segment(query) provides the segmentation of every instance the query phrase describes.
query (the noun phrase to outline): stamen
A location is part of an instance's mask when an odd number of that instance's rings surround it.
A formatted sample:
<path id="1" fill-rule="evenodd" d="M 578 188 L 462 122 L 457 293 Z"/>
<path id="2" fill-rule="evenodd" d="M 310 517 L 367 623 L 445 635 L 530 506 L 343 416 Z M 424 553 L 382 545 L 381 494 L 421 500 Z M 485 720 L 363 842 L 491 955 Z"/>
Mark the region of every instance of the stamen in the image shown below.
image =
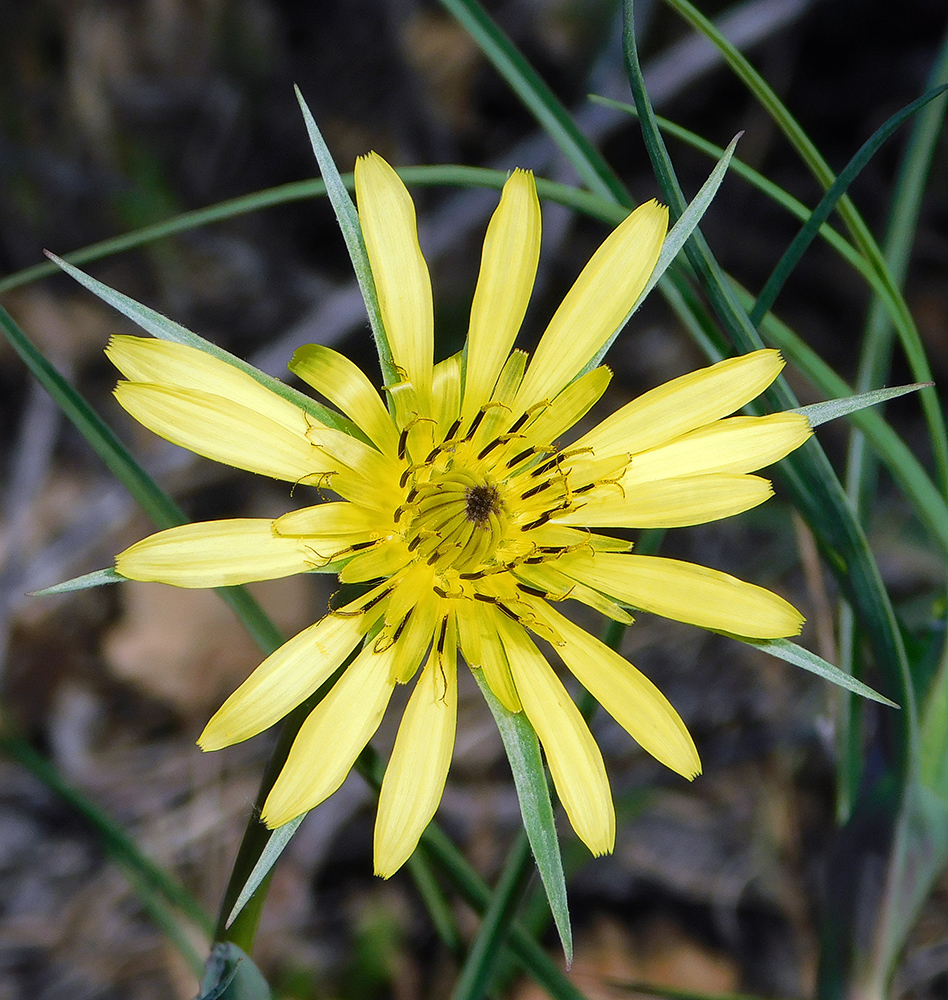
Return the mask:
<path id="1" fill-rule="evenodd" d="M 384 589 L 378 594 L 359 608 L 351 610 L 341 609 L 335 609 L 331 607 L 331 601 L 335 594 L 330 597 L 330 614 L 337 617 L 358 617 L 365 613 L 374 607 L 392 592 L 395 588 L 395 584 Z"/>
<path id="2" fill-rule="evenodd" d="M 493 440 L 478 453 L 477 459 L 481 460 L 487 456 L 491 451 L 500 446 L 502 442 L 501 438 L 498 437 Z"/>
<path id="3" fill-rule="evenodd" d="M 481 408 L 475 416 L 468 432 L 464 439 L 466 441 L 470 441 L 474 435 L 484 417 L 485 413 L 484 408 Z"/>
<path id="4" fill-rule="evenodd" d="M 521 494 L 521 499 L 525 500 L 542 492 L 550 488 L 552 484 L 549 480 L 532 488 Z"/>

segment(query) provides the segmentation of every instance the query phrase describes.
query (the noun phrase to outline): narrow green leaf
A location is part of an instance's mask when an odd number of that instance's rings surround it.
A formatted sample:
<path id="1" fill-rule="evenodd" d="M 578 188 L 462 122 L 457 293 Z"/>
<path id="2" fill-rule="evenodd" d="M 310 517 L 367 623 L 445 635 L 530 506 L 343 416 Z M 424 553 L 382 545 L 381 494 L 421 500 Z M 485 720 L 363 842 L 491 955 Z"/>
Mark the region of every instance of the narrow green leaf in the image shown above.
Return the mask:
<path id="1" fill-rule="evenodd" d="M 399 380 L 381 314 L 374 280 L 365 245 L 357 210 L 348 192 L 332 156 L 298 87 L 294 87 L 315 156 L 326 187 L 327 193 L 341 229 L 366 308 L 379 356 L 384 384 L 393 384 Z"/>
<path id="2" fill-rule="evenodd" d="M 910 771 L 919 748 L 913 689 L 903 640 L 879 571 L 860 524 L 856 520 L 833 468 L 815 439 L 782 461 L 775 473 L 815 535 L 844 593 L 855 607 L 876 656 L 886 687 L 907 709 L 898 717 L 902 731 L 897 746 L 901 767 Z M 699 229 L 685 245 L 686 254 L 733 345 L 742 352 L 758 349 L 764 344 L 740 300 L 737 290 L 719 265 Z M 680 214 L 685 207 L 680 185 L 655 119 L 642 74 L 633 27 L 633 0 L 625 0 L 624 46 L 629 79 L 642 126 L 643 137 L 663 193 L 674 214 Z M 775 409 L 791 409 L 799 404 L 785 380 L 778 379 L 762 398 Z"/>
<path id="3" fill-rule="evenodd" d="M 897 397 L 912 393 L 933 383 L 913 383 L 915 384 L 878 389 L 844 398 L 840 398 L 795 408 L 790 412 L 797 412 L 807 417 L 811 427 L 816 427 L 822 424 Z"/>
<path id="4" fill-rule="evenodd" d="M 854 412 L 850 420 L 864 433 L 882 462 L 891 473 L 918 518 L 925 526 L 948 560 L 948 504 L 922 465 L 900 437 L 878 412 L 868 409 Z M 831 397 L 848 398 L 854 390 L 795 333 L 770 313 L 761 323 L 765 342 L 780 349 L 790 362 L 822 393 Z M 737 293 L 746 305 L 754 300 L 745 290 L 735 285 Z"/>
<path id="5" fill-rule="evenodd" d="M 484 1000 L 499 969 L 513 922 L 532 873 L 531 850 L 528 837 L 521 830 L 514 845 L 508 853 L 502 873 L 483 916 L 482 924 L 463 964 L 451 995 L 451 1000 Z"/>
<path id="6" fill-rule="evenodd" d="M 914 119 L 895 183 L 882 251 L 894 285 L 903 289 L 911 257 L 925 188 L 948 109 L 948 95 L 944 94 L 927 105 Z M 887 381 L 893 350 L 894 333 L 903 317 L 891 309 L 886 294 L 873 284 L 874 295 L 860 340 L 860 357 L 854 385 L 858 392 Z M 851 698 L 840 697 L 836 712 L 837 754 L 837 815 L 846 818 L 857 793 L 863 770 L 863 751 L 857 704 Z M 845 476 L 846 491 L 857 517 L 863 517 L 874 499 L 878 454 L 869 451 L 866 434 L 859 432 L 851 434 Z M 932 719 L 932 706 L 948 704 L 948 647 L 943 647 L 941 664 L 932 683 L 923 711 L 921 764 L 923 781 L 929 761 L 944 761 L 946 754 L 933 746 L 932 740 L 942 744 L 948 737 L 948 724 Z M 934 539 L 940 543 L 948 566 L 948 547 L 944 540 L 948 532 L 948 511 L 944 511 L 944 492 L 933 489 L 943 509 L 935 521 L 929 518 L 920 497 L 902 482 L 898 483 Z M 843 604 L 839 613 L 841 667 L 855 662 L 858 648 L 851 607 Z M 948 82 L 948 31 L 944 33 L 925 86 L 932 87 Z M 948 640 L 942 628 L 942 642 Z"/>
<path id="7" fill-rule="evenodd" d="M 757 994 L 739 993 L 711 993 L 702 991 L 683 989 L 637 981 L 610 980 L 609 985 L 612 989 L 619 990 L 630 993 L 656 997 L 666 1000 L 770 1000 Z"/>
<path id="8" fill-rule="evenodd" d="M 463 953 L 463 944 L 455 919 L 452 902 L 438 882 L 424 852 L 415 850 L 409 858 L 406 864 L 438 938 L 450 954 L 459 958 Z"/>
<path id="9" fill-rule="evenodd" d="M 589 189 L 603 198 L 631 207 L 628 193 L 612 169 L 588 138 L 580 132 L 571 115 L 532 66 L 519 51 L 510 39 L 476 0 L 441 0 L 442 5 L 454 16 L 505 80 L 527 109 L 556 143 Z"/>
<path id="10" fill-rule="evenodd" d="M 113 289 L 53 254 L 47 253 L 48 257 L 64 271 L 93 293 L 155 337 L 196 348 L 239 369 L 273 392 L 304 410 L 326 425 L 366 440 L 363 434 L 351 421 L 307 395 L 260 370 L 188 329 L 126 295 Z"/>
<path id="11" fill-rule="evenodd" d="M 474 675 L 492 713 L 501 736 L 514 778 L 524 824 L 563 947 L 568 967 L 572 962 L 572 942 L 565 880 L 548 783 L 536 734 L 523 713 L 510 713 L 496 698 L 480 671 L 474 670 Z"/>
<path id="12" fill-rule="evenodd" d="M 861 147 L 835 179 L 803 227 L 788 247 L 765 284 L 750 315 L 751 322 L 756 325 L 771 308 L 786 280 L 818 233 L 820 227 L 829 217 L 848 188 L 883 144 L 905 121 L 948 88 L 941 86 L 931 90 L 890 117 Z"/>
<path id="13" fill-rule="evenodd" d="M 197 1000 L 271 1000 L 272 994 L 261 972 L 247 954 L 233 942 L 216 943 L 208 959 Z"/>
<path id="14" fill-rule="evenodd" d="M 689 0 L 665 0 L 666 4 L 678 12 L 687 23 L 710 40 L 721 53 L 730 68 L 761 103 L 824 188 L 829 188 L 835 179 L 834 174 L 806 133 L 772 89 L 739 50 L 727 40 L 708 18 L 704 17 Z M 883 254 L 866 224 L 848 197 L 844 195 L 838 202 L 838 211 L 848 228 L 858 250 L 864 255 L 886 284 L 901 316 L 897 326 L 900 340 L 910 365 L 913 378 L 920 382 L 930 381 L 932 377 L 921 338 L 903 296 Z M 940 401 L 934 391 L 924 391 L 921 397 L 934 457 L 937 479 L 943 492 L 948 492 L 948 432 Z"/>
<path id="15" fill-rule="evenodd" d="M 78 265 L 106 258 L 178 234 L 272 207 L 326 196 L 326 188 L 322 180 L 312 179 L 272 187 L 174 216 L 162 222 L 131 230 L 121 235 L 96 242 L 61 256 L 71 264 Z M 397 173 L 409 187 L 477 187 L 500 190 L 509 176 L 507 172 L 463 165 L 443 165 L 399 167 Z M 616 225 L 629 211 L 617 205 L 614 197 L 604 198 L 574 186 L 537 178 L 539 196 Z M 12 273 L 0 279 L 0 294 L 58 273 L 58 266 L 48 261 Z M 354 189 L 352 172 L 340 176 L 347 191 Z"/>
<path id="16" fill-rule="evenodd" d="M 37 752 L 16 730 L 5 714 L 0 714 L 0 751 L 22 766 L 77 813 L 95 830 L 106 852 L 131 878 L 146 902 L 149 894 L 156 894 L 205 933 L 210 931 L 209 917 L 199 903 L 160 866 L 145 855 L 124 829 L 107 815 L 79 789 L 73 786 L 48 759 Z"/>
<path id="17" fill-rule="evenodd" d="M 229 927 L 267 876 L 305 817 L 309 813 L 305 813 L 272 831 L 268 841 L 239 894 L 226 920 L 225 926 Z"/>
<path id="18" fill-rule="evenodd" d="M 53 596 L 115 583 L 125 582 L 126 578 L 117 573 L 113 568 L 101 569 L 31 593 L 30 596 L 39 597 Z"/>
<path id="19" fill-rule="evenodd" d="M 786 639 L 762 640 L 751 640 L 735 636 L 746 644 L 815 674 L 837 685 L 863 697 L 894 708 L 899 708 L 899 705 L 875 691 L 867 685 L 817 655 Z"/>

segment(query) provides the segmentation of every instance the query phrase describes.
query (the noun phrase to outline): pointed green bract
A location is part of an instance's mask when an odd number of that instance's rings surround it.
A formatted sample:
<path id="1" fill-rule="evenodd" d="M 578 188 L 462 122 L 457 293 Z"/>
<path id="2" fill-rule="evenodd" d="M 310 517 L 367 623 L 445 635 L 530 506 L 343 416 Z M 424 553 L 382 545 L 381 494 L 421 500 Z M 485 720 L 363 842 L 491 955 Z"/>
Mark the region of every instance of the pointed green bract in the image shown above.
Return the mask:
<path id="1" fill-rule="evenodd" d="M 31 596 L 40 597 L 53 596 L 116 583 L 124 582 L 127 578 L 117 573 L 114 568 L 101 569 L 31 593 Z"/>
<path id="2" fill-rule="evenodd" d="M 55 255 L 48 253 L 49 258 L 63 270 L 94 294 L 130 319 L 154 337 L 196 348 L 237 368 L 277 395 L 311 414 L 325 424 L 361 437 L 361 432 L 348 420 L 302 393 L 285 384 L 159 313 L 126 295 L 111 288 Z"/>
<path id="3" fill-rule="evenodd" d="M 283 851 L 307 814 L 303 813 L 289 822 L 270 832 L 266 846 L 261 853 L 226 919 L 226 926 L 230 926 L 268 875 Z"/>
<path id="4" fill-rule="evenodd" d="M 915 392 L 934 383 L 917 383 L 913 384 L 879 389 L 848 397 L 836 399 L 795 408 L 793 412 L 798 413 L 806 417 L 811 427 L 816 427 L 822 424 L 903 395 Z"/>
<path id="5" fill-rule="evenodd" d="M 533 729 L 523 713 L 514 713 L 507 710 L 492 692 L 481 671 L 477 670 L 474 675 L 491 711 L 501 736 L 514 779 L 524 825 L 564 951 L 568 968 L 572 962 L 572 938 L 565 880 L 548 783 L 540 754 L 539 742 Z"/>
<path id="6" fill-rule="evenodd" d="M 746 644 L 815 674 L 836 685 L 868 699 L 893 708 L 900 708 L 897 703 L 880 694 L 867 685 L 815 654 L 786 639 L 781 639 L 754 641 L 738 636 L 733 637 Z"/>
<path id="7" fill-rule="evenodd" d="M 392 354 L 379 307 L 377 292 L 356 208 L 348 192 L 332 156 L 298 87 L 295 90 L 311 143 L 327 192 L 345 241 L 346 245 L 363 298 L 379 356 L 383 379 L 386 384 L 397 381 L 397 374 L 392 358 Z"/>

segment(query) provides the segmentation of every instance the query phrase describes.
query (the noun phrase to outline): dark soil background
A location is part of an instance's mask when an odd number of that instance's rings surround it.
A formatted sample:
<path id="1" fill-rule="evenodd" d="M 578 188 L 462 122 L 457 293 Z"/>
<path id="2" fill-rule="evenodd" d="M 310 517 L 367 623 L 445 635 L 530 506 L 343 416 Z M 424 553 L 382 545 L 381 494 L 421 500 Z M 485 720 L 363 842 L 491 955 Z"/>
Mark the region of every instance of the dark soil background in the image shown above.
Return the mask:
<path id="1" fill-rule="evenodd" d="M 316 172 L 291 86 L 298 82 L 343 169 L 372 147 L 398 165 L 450 162 L 534 170 L 567 182 L 574 177 L 463 31 L 437 4 L 413 0 L 1 0 L 0 22 L 0 272 L 38 263 L 44 246 L 61 253 L 178 213 Z M 26 592 L 111 564 L 111 556 L 151 528 L 4 343 L 0 343 L 0 688 L 5 704 L 32 745 L 215 912 L 272 738 L 204 756 L 193 744 L 206 718 L 260 658 L 215 594 L 136 584 L 38 600 Z M 643 981 L 702 991 L 804 997 L 813 993 L 821 871 L 833 815 L 833 692 L 815 679 L 722 639 L 641 615 L 622 649 L 664 689 L 693 730 L 706 771 L 692 786 L 661 770 L 603 717 L 595 720 L 623 819 L 615 856 L 585 863 L 570 886 L 577 950 L 573 979 L 591 997 L 629 996 L 617 983 Z M 195 995 L 195 978 L 83 819 L 19 764 L 0 758 L 0 1000 L 145 1000 Z M 328 342 L 373 368 L 363 312 L 328 205 L 310 201 L 246 216 L 95 263 L 92 273 L 278 375 L 299 343 Z M 436 998 L 449 994 L 457 962 L 438 942 L 406 871 L 384 884 L 371 875 L 372 802 L 360 779 L 354 778 L 308 818 L 278 866 L 255 956 L 281 997 Z M 948 19 L 944 0 L 752 0 L 735 8 L 701 0 L 702 11 L 722 17 L 837 171 L 886 118 L 920 94 Z M 4 305 L 195 518 L 276 514 L 287 508 L 286 488 L 197 459 L 134 427 L 109 396 L 116 376 L 101 354 L 108 336 L 129 326 L 68 280 L 57 276 L 4 295 Z M 642 199 L 657 193 L 636 125 L 587 101 L 589 91 L 625 100 L 616 5 L 608 0 L 509 0 L 488 6 Z M 811 205 L 821 193 L 758 105 L 660 3 L 637 2 L 649 82 L 658 110 L 722 145 L 743 128 L 740 155 Z M 833 660 L 833 587 L 780 498 L 737 520 L 672 534 L 663 551 L 735 572 L 786 594 L 809 616 L 803 643 Z M 515 794 L 490 716 L 471 681 L 463 688 L 457 754 L 439 818 L 483 875 L 492 880 L 519 825 Z M 433 271 L 443 355 L 463 338 L 482 236 L 495 194 L 418 191 L 424 245 Z M 868 298 L 861 282 L 821 245 L 812 249 L 778 301 L 778 313 L 850 378 Z M 943 142 L 937 152 L 906 292 L 941 384 L 948 384 L 948 160 Z M 760 288 L 797 225 L 731 176 L 708 215 L 704 229 L 724 265 L 751 288 Z M 613 404 L 703 362 L 656 295 L 610 354 Z M 885 576 L 903 610 L 928 602 L 944 571 L 884 479 L 870 532 Z M 524 343 L 534 337 L 605 231 L 548 205 L 543 258 Z M 930 905 L 908 953 L 896 992 L 921 997 L 945 996 L 948 930 L 942 906 Z M 291 579 L 256 589 L 288 634 L 318 617 L 328 595 L 323 580 Z M 905 131 L 870 163 L 851 192 L 880 239 Z M 693 194 L 710 167 L 698 154 L 671 144 L 685 186 Z M 891 408 L 898 427 L 927 460 L 915 402 Z M 830 426 L 820 437 L 837 460 L 845 444 L 844 430 Z M 512 977 L 507 993 L 525 1000 L 538 992 Z M 457 906 L 464 933 L 477 929 L 471 913 Z M 390 720 L 377 740 L 383 750 L 394 736 Z"/>

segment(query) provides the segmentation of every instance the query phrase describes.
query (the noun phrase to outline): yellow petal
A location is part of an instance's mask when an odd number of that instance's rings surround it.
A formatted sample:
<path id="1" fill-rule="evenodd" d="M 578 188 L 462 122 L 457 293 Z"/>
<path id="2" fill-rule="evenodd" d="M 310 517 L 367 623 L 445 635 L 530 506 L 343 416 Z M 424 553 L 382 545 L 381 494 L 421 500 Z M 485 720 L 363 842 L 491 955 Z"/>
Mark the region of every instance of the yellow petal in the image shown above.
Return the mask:
<path id="1" fill-rule="evenodd" d="M 388 411 L 379 394 L 359 367 L 345 356 L 323 345 L 309 344 L 297 349 L 288 367 L 295 374 L 340 409 L 385 453 L 394 454 L 397 447 L 398 433 Z"/>
<path id="2" fill-rule="evenodd" d="M 418 240 L 415 210 L 409 193 L 391 166 L 379 154 L 371 153 L 358 159 L 355 166 L 355 184 L 360 222 L 375 283 L 383 322 L 395 363 L 417 389 L 421 405 L 430 413 L 431 382 L 433 359 L 433 305 L 429 273 Z"/>
<path id="3" fill-rule="evenodd" d="M 652 201 L 640 206 L 608 237 L 583 270 L 555 313 L 539 344 L 518 396 L 518 406 L 525 408 L 544 398 L 552 398 L 571 381 L 625 322 L 655 267 L 667 229 L 668 208 Z"/>
<path id="4" fill-rule="evenodd" d="M 566 554 L 555 563 L 560 571 L 599 590 L 623 604 L 701 627 L 757 639 L 781 638 L 798 634 L 804 621 L 803 616 L 785 600 L 772 592 L 713 569 L 669 558 L 628 554 L 598 553 L 593 556 L 578 552 Z"/>
<path id="5" fill-rule="evenodd" d="M 434 816 L 441 799 L 454 747 L 457 709 L 456 639 L 450 633 L 446 638 L 442 657 L 433 652 L 419 679 L 402 719 L 392 754 L 382 784 L 375 830 L 374 851 L 376 874 L 388 879 L 409 858 L 425 828 Z"/>
<path id="6" fill-rule="evenodd" d="M 315 426 L 307 432 L 307 439 L 328 456 L 329 462 L 325 460 L 320 464 L 338 469 L 342 468 L 351 470 L 374 483 L 378 489 L 384 484 L 390 483 L 394 486 L 401 471 L 394 453 L 390 455 L 382 453 L 363 441 L 344 432 L 321 426 Z"/>
<path id="7" fill-rule="evenodd" d="M 197 348 L 168 341 L 120 335 L 111 338 L 106 349 L 107 356 L 130 382 L 162 384 L 170 388 L 191 389 L 232 400 L 295 433 L 316 421 L 312 416 L 305 416 L 299 408 L 261 384 L 246 372 Z"/>
<path id="8" fill-rule="evenodd" d="M 472 600 L 457 602 L 456 611 L 460 649 L 467 663 L 472 669 L 482 668 L 484 678 L 494 694 L 507 710 L 515 713 L 521 711 L 522 706 L 512 678 L 503 643 L 494 620 L 497 614 L 493 607 Z"/>
<path id="9" fill-rule="evenodd" d="M 645 750 L 665 765 L 690 780 L 701 772 L 701 763 L 692 739 L 679 715 L 654 684 L 620 655 L 545 604 L 537 610 L 560 635 L 564 644 L 557 647 L 557 651 L 576 678 L 636 741 Z"/>
<path id="10" fill-rule="evenodd" d="M 500 371 L 512 347 L 527 308 L 534 284 L 540 251 L 541 217 L 534 178 L 531 172 L 517 169 L 505 184 L 500 202 L 490 221 L 483 246 L 480 271 L 472 305 L 465 369 L 465 385 L 462 418 L 468 422 L 490 397 Z"/>
<path id="11" fill-rule="evenodd" d="M 362 536 L 369 536 L 374 533 L 383 534 L 388 527 L 375 512 L 350 503 L 342 502 L 328 502 L 289 512 L 273 522 L 274 530 L 281 535 L 330 537 L 351 535 L 360 536 L 354 540 L 362 540 Z"/>
<path id="12" fill-rule="evenodd" d="M 644 451 L 735 412 L 769 386 L 783 368 L 784 362 L 777 350 L 764 349 L 739 357 L 726 359 L 709 367 L 684 375 L 647 392 L 615 412 L 574 444 L 578 448 L 590 447 L 599 455 Z"/>
<path id="13" fill-rule="evenodd" d="M 394 625 L 393 634 L 398 634 L 398 650 L 396 658 L 396 679 L 398 683 L 408 683 L 414 675 L 425 657 L 433 641 L 437 642 L 444 619 L 444 602 L 430 590 L 425 591 L 409 610 L 406 616 L 389 624 Z"/>
<path id="14" fill-rule="evenodd" d="M 358 583 L 392 575 L 409 563 L 412 557 L 405 542 L 400 539 L 379 543 L 367 552 L 361 552 L 349 561 L 339 574 L 340 581 L 344 583 Z"/>
<path id="15" fill-rule="evenodd" d="M 741 416 L 725 418 L 657 447 L 633 456 L 627 472 L 620 481 L 625 488 L 642 483 L 668 478 L 716 473 L 740 474 L 755 471 L 777 461 L 804 443 L 813 433 L 804 415 L 793 413 L 776 413 L 759 417 Z"/>
<path id="16" fill-rule="evenodd" d="M 443 439 L 451 427 L 458 418 L 460 411 L 461 379 L 461 355 L 457 352 L 436 365 L 433 372 L 433 391 L 434 402 L 433 415 L 440 431 L 436 436 L 439 441 Z"/>
<path id="17" fill-rule="evenodd" d="M 584 505 L 554 519 L 554 523 L 594 527 L 678 527 L 699 524 L 735 515 L 766 501 L 772 494 L 771 484 L 764 478 L 747 475 L 713 474 L 655 481 L 620 489 L 616 487 L 597 490 Z"/>
<path id="18" fill-rule="evenodd" d="M 532 422 L 528 423 L 524 433 L 529 442 L 542 445 L 550 444 L 571 427 L 599 400 L 607 388 L 612 376 L 611 370 L 604 366 L 599 366 L 578 378 L 565 388 Z"/>
<path id="19" fill-rule="evenodd" d="M 394 688 L 391 652 L 376 653 L 370 643 L 356 658 L 326 696 L 313 710 L 300 728 L 286 761 L 264 804 L 261 818 L 270 829 L 280 826 L 319 804 L 341 785 L 358 757 L 379 726 Z"/>
<path id="20" fill-rule="evenodd" d="M 155 534 L 136 543 L 116 556 L 116 572 L 129 579 L 165 583 L 181 587 L 196 588 L 227 586 L 262 580 L 274 579 L 313 569 L 313 561 L 297 539 L 276 536 L 270 519 L 229 519 L 225 520 L 182 525 Z"/>
<path id="21" fill-rule="evenodd" d="M 594 855 L 598 856 L 613 851 L 615 837 L 615 814 L 608 780 L 601 754 L 585 722 L 563 686 L 543 656 L 520 625 L 498 616 L 498 625 L 504 632 L 506 651 L 514 681 L 525 711 L 543 747 L 554 783 L 573 828 Z"/>
<path id="22" fill-rule="evenodd" d="M 377 617 L 368 613 L 355 617 L 340 617 L 329 615 L 297 635 L 264 660 L 250 676 L 226 701 L 208 723 L 198 742 L 203 750 L 216 750 L 248 739 L 272 725 L 313 693 L 340 665 Z"/>
<path id="23" fill-rule="evenodd" d="M 248 471 L 291 482 L 301 482 L 310 477 L 317 478 L 326 461 L 305 437 L 306 427 L 299 410 L 300 428 L 294 431 L 258 412 L 224 397 L 192 389 L 178 389 L 160 385 L 119 382 L 115 390 L 116 399 L 137 420 L 162 437 L 207 458 Z"/>

